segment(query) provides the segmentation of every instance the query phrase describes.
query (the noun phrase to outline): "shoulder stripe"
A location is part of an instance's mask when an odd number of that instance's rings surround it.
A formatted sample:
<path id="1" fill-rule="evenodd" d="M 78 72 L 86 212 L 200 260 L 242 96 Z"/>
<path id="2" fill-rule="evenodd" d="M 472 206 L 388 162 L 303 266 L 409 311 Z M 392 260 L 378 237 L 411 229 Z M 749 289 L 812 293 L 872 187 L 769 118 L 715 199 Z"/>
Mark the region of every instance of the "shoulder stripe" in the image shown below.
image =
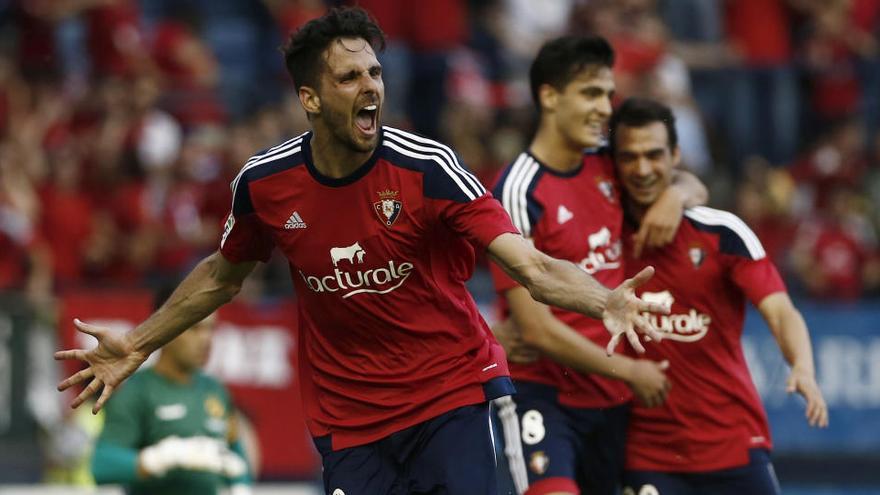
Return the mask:
<path id="1" fill-rule="evenodd" d="M 478 196 L 484 195 L 486 191 L 479 180 L 461 165 L 455 153 L 449 147 L 442 143 L 391 127 L 385 126 L 386 136 L 391 136 L 396 137 L 398 142 L 416 150 L 426 151 L 430 148 L 433 152 L 438 153 L 446 159 L 452 170 L 463 177 L 467 183 Z M 420 143 L 425 146 L 420 146 L 415 143 Z"/>
<path id="2" fill-rule="evenodd" d="M 274 153 L 281 152 L 297 144 L 301 143 L 303 138 L 309 132 L 306 132 L 291 139 L 268 149 L 251 157 L 247 160 L 246 165 Z"/>
<path id="3" fill-rule="evenodd" d="M 709 225 L 726 227 L 732 231 L 740 238 L 747 249 L 752 259 L 757 260 L 764 258 L 766 254 L 760 241 L 751 229 L 737 216 L 732 213 L 707 207 L 699 206 L 684 211 L 684 215 L 698 222 Z"/>
<path id="4" fill-rule="evenodd" d="M 531 227 L 528 212 L 527 192 L 531 183 L 539 169 L 539 164 L 526 153 L 522 153 L 513 164 L 504 182 L 502 197 L 502 204 L 510 216 L 515 227 L 526 237 L 531 237 Z"/>
<path id="5" fill-rule="evenodd" d="M 248 160 L 232 182 L 231 187 L 234 193 L 236 189 L 239 181 L 246 171 L 261 164 L 266 163 L 295 154 L 301 150 L 301 144 L 306 133 L 289 140 L 272 148 L 271 148 L 264 153 L 253 156 Z"/>
<path id="6" fill-rule="evenodd" d="M 306 133 L 296 137 L 270 149 L 266 152 L 255 156 L 249 159 L 245 164 L 232 182 L 230 186 L 232 190 L 232 211 L 234 212 L 236 208 L 236 202 L 238 198 L 238 186 L 242 178 L 247 171 L 264 164 L 273 162 L 280 159 L 293 155 L 301 151 L 301 145 Z"/>
<path id="7" fill-rule="evenodd" d="M 389 140 L 386 135 L 386 139 L 383 140 L 383 145 L 388 147 L 403 155 L 418 159 L 431 160 L 440 165 L 443 169 L 457 185 L 462 192 L 467 196 L 469 200 L 473 200 L 478 197 L 463 183 L 460 176 L 452 171 L 444 160 L 437 154 L 428 155 L 409 150 Z"/>

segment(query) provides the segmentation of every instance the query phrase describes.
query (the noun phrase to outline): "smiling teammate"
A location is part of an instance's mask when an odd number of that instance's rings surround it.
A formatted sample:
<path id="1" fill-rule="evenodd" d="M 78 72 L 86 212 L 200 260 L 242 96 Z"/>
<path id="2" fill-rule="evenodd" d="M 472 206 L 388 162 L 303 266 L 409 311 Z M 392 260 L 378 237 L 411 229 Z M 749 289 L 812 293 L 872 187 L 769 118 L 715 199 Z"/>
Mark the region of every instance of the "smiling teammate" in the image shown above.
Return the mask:
<path id="1" fill-rule="evenodd" d="M 826 427 L 828 411 L 816 381 L 809 335 L 804 320 L 791 301 L 779 275 L 754 233 L 734 214 L 700 206 L 685 211 L 685 217 L 670 245 L 626 260 L 627 272 L 635 272 L 650 262 L 658 267 L 656 276 L 640 289 L 644 298 L 670 306 L 672 314 L 656 318 L 666 337 L 662 343 L 650 346 L 645 358 L 670 361 L 668 375 L 672 384 L 665 405 L 651 409 L 638 406 L 633 408 L 626 449 L 625 494 L 693 495 L 706 494 L 778 495 L 779 489 L 769 458 L 771 440 L 767 419 L 744 358 L 741 341 L 746 299 L 755 305 L 767 323 L 791 369 L 786 388 L 806 398 L 806 417 L 811 426 Z M 630 99 L 617 109 L 610 123 L 610 141 L 623 190 L 628 218 L 626 233 L 633 233 L 648 210 L 665 192 L 680 158 L 673 115 L 668 107 L 650 100 Z"/>
<path id="2" fill-rule="evenodd" d="M 55 357 L 85 360 L 90 367 L 62 382 L 61 389 L 92 379 L 73 406 L 104 386 L 96 408 L 156 349 L 233 297 L 258 261 L 266 261 L 275 247 L 288 259 L 298 298 L 301 391 L 309 429 L 322 456 L 326 493 L 413 493 L 496 494 L 495 469 L 488 401 L 513 392 L 504 356 L 464 285 L 473 270 L 476 249 L 484 250 L 538 300 L 602 319 L 611 334 L 638 344 L 635 327 L 659 339 L 641 312 L 661 308 L 633 297 L 633 289 L 652 275 L 650 269 L 610 290 L 575 266 L 540 253 L 517 233 L 504 209 L 461 164 L 456 153 L 441 143 L 379 124 L 384 97 L 381 69 L 374 52 L 384 44 L 380 29 L 362 9 L 334 9 L 295 32 L 285 50 L 286 63 L 313 130 L 251 157 L 233 183 L 233 203 L 218 251 L 200 263 L 159 310 L 124 337 L 78 321 L 77 328 L 98 338 L 97 349 L 61 351 Z"/>
<path id="3" fill-rule="evenodd" d="M 607 357 L 602 347 L 613 349 L 615 344 L 599 322 L 573 312 L 545 306 L 533 300 L 528 290 L 499 270 L 493 270 L 496 286 L 515 333 L 546 357 L 532 364 L 510 364 L 518 395 L 498 400 L 512 476 L 519 493 L 538 494 L 559 493 L 617 494 L 623 470 L 625 432 L 633 395 L 650 407 L 663 402 L 669 386 L 664 373 L 666 362 L 637 361 L 619 354 Z M 569 260 L 607 286 L 613 287 L 625 279 L 621 241 L 623 215 L 617 182 L 608 149 L 600 146 L 612 108 L 611 100 L 615 87 L 612 75 L 614 56 L 611 46 L 601 37 L 567 36 L 545 43 L 531 66 L 530 79 L 534 102 L 539 112 L 539 126 L 528 150 L 520 154 L 502 173 L 493 191 L 510 214 L 515 226 L 542 251 L 559 258 Z M 682 175 L 652 210 L 638 238 L 649 249 L 669 241 L 685 207 L 705 201 L 705 188 L 691 175 Z"/>

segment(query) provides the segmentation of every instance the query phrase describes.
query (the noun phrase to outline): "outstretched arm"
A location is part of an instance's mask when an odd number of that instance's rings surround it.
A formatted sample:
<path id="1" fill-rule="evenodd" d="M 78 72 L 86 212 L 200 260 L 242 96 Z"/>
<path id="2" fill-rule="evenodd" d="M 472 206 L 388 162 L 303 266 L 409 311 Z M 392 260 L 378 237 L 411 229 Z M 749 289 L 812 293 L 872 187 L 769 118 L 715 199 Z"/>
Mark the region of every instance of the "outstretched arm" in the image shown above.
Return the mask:
<path id="1" fill-rule="evenodd" d="M 767 323 L 791 369 L 791 373 L 787 381 L 786 388 L 789 393 L 798 392 L 807 400 L 806 415 L 810 426 L 826 427 L 828 423 L 828 412 L 826 403 L 816 382 L 812 349 L 806 324 L 801 314 L 794 306 L 786 292 L 776 292 L 765 297 L 757 307 Z"/>
<path id="2" fill-rule="evenodd" d="M 574 264 L 553 258 L 539 251 L 530 243 L 519 235 L 506 233 L 493 240 L 488 247 L 489 256 L 510 276 L 528 290 L 530 296 L 536 301 L 577 312 L 602 320 L 612 337 L 606 350 L 610 356 L 623 334 L 638 352 L 645 352 L 636 333 L 636 329 L 658 342 L 663 337 L 641 313 L 646 312 L 664 312 L 669 311 L 661 305 L 644 302 L 634 295 L 634 289 L 649 279 L 653 274 L 653 268 L 647 268 L 613 290 L 608 289 Z"/>
<path id="3" fill-rule="evenodd" d="M 63 381 L 59 386 L 59 390 L 64 390 L 74 385 L 91 379 L 91 381 L 72 403 L 72 407 L 77 407 L 88 397 L 103 389 L 93 409 L 95 413 L 100 410 L 115 388 L 141 365 L 151 353 L 209 315 L 237 294 L 244 280 L 257 262 L 232 264 L 219 253 L 215 253 L 201 261 L 178 287 L 166 303 L 145 321 L 125 335 L 115 335 L 112 331 L 75 320 L 77 329 L 98 339 L 98 347 L 88 351 L 80 349 L 60 351 L 55 354 L 55 359 L 77 359 L 87 363 L 88 367 Z"/>

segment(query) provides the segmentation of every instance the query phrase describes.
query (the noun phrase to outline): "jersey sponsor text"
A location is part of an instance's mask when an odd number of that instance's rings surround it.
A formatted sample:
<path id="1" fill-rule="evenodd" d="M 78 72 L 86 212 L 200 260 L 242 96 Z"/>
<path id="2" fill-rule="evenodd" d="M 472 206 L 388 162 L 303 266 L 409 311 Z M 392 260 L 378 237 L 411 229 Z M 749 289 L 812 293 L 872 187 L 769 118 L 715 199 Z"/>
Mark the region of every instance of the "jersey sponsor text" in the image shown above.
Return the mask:
<path id="1" fill-rule="evenodd" d="M 687 313 L 683 314 L 658 315 L 645 312 L 644 316 L 649 319 L 653 326 L 664 333 L 665 338 L 685 342 L 692 342 L 702 339 L 707 333 L 712 320 L 710 316 L 699 312 L 692 307 Z M 644 292 L 641 297 L 644 301 L 659 304 L 671 309 L 674 298 L 668 290 L 660 292 Z"/>
<path id="2" fill-rule="evenodd" d="M 347 291 L 341 297 L 347 298 L 360 293 L 369 293 L 384 294 L 399 288 L 408 278 L 414 267 L 411 262 L 396 262 L 390 259 L 385 266 L 363 270 L 340 270 L 339 265 L 344 262 L 353 266 L 364 263 L 366 252 L 360 245 L 358 241 L 349 246 L 343 247 L 334 247 L 329 250 L 334 269 L 332 274 L 320 276 L 308 275 L 300 270 L 299 272 L 306 284 L 312 291 L 320 293 L 327 292 L 334 293 L 340 291 Z"/>

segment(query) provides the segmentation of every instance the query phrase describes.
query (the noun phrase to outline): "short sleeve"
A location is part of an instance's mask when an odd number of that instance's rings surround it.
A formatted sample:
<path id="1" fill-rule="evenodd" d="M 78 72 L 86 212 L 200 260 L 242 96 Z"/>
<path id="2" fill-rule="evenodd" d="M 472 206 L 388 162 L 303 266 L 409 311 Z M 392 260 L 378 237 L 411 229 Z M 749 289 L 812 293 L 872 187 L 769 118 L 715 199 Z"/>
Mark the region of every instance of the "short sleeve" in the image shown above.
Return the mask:
<path id="1" fill-rule="evenodd" d="M 685 215 L 701 230 L 712 233 L 718 237 L 718 248 L 721 255 L 725 256 L 725 264 L 732 280 L 753 304 L 758 305 L 767 295 L 786 290 L 784 283 L 776 268 L 768 258 L 762 244 L 757 236 L 740 218 L 730 212 L 704 207 L 694 207 L 685 211 Z"/>
<path id="2" fill-rule="evenodd" d="M 255 210 L 250 193 L 250 187 L 246 174 L 233 182 L 233 201 L 231 209 L 224 226 L 220 244 L 220 252 L 225 258 L 234 263 L 253 261 L 260 261 L 265 262 L 269 260 L 274 244 L 271 234 L 259 218 Z"/>
<path id="3" fill-rule="evenodd" d="M 765 255 L 765 257 L 755 260 L 743 257 L 736 257 L 731 268 L 731 277 L 734 282 L 756 307 L 764 298 L 773 293 L 786 291 L 785 285 L 776 267 Z"/>
<path id="4" fill-rule="evenodd" d="M 390 127 L 383 127 L 383 144 L 391 161 L 407 168 L 421 172 L 423 176 L 422 191 L 432 215 L 475 246 L 484 249 L 500 234 L 517 231 L 506 212 L 463 163 L 458 155 L 449 147 L 436 141 Z"/>
<path id="5" fill-rule="evenodd" d="M 439 209 L 440 216 L 451 229 L 465 237 L 470 242 L 484 251 L 495 238 L 505 233 L 519 233 L 512 223 L 509 216 L 499 203 L 488 192 L 471 201 L 461 203 L 453 201 L 435 200 L 435 207 Z"/>
<path id="6" fill-rule="evenodd" d="M 109 399 L 104 408 L 105 416 L 103 429 L 100 435 L 99 442 L 106 443 L 118 446 L 138 449 L 142 447 L 143 437 L 141 421 L 143 409 L 141 390 L 140 386 L 141 382 L 134 377 L 127 382 Z"/>

